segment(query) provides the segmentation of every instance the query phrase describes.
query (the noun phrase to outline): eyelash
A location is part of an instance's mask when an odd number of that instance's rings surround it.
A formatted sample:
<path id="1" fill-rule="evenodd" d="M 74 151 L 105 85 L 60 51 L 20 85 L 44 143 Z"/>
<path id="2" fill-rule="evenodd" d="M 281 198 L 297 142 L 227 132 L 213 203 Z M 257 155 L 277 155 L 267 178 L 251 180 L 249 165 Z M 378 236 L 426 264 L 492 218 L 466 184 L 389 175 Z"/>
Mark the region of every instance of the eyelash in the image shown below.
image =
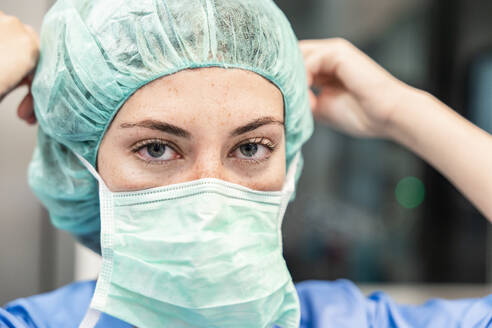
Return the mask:
<path id="1" fill-rule="evenodd" d="M 135 154 L 136 154 L 145 147 L 152 144 L 156 144 L 163 145 L 170 148 L 174 151 L 180 156 L 182 156 L 182 152 L 180 148 L 176 145 L 173 143 L 160 139 L 149 139 L 147 140 L 141 141 L 132 146 L 131 151 Z M 162 165 L 166 164 L 171 161 L 167 160 L 146 160 L 141 158 L 140 156 L 136 155 L 137 158 L 142 161 L 149 165 Z"/>
<path id="2" fill-rule="evenodd" d="M 228 156 L 232 157 L 231 154 L 235 152 L 238 148 L 244 145 L 251 144 L 256 144 L 264 146 L 267 148 L 270 154 L 276 149 L 276 144 L 274 143 L 270 140 L 265 137 L 254 137 L 256 138 L 251 138 L 241 142 L 235 145 L 232 150 L 229 154 Z M 252 159 L 236 158 L 236 160 L 249 162 L 253 162 L 255 164 L 259 164 L 264 161 L 269 160 L 267 159 L 271 156 L 267 156 L 266 158 L 258 160 L 259 159 Z"/>
<path id="3" fill-rule="evenodd" d="M 277 145 L 273 142 L 265 137 L 255 137 L 242 141 L 234 146 L 230 153 L 229 152 L 228 157 L 232 157 L 231 154 L 237 150 L 241 146 L 249 144 L 256 144 L 261 145 L 266 147 L 271 154 L 276 149 Z M 160 144 L 170 148 L 181 156 L 182 156 L 182 152 L 177 145 L 174 144 L 161 139 L 148 139 L 137 143 L 130 149 L 135 154 L 145 147 L 151 144 Z M 159 164 L 157 165 L 167 164 L 168 160 L 154 160 L 152 161 L 143 159 L 137 155 L 137 158 L 141 160 L 150 165 Z M 271 156 L 267 156 L 266 158 L 258 160 L 259 159 L 249 159 L 237 158 L 236 160 L 258 164 L 268 159 Z"/>

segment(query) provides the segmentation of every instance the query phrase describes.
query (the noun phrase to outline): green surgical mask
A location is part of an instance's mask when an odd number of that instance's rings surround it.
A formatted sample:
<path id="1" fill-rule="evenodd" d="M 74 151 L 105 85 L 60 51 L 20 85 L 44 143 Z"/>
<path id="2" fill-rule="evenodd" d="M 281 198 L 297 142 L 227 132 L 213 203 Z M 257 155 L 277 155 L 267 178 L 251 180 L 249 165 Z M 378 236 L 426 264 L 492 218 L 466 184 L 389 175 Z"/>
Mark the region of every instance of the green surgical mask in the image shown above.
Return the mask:
<path id="1" fill-rule="evenodd" d="M 77 156 L 99 181 L 99 187 L 101 226 L 102 266 L 89 310 L 80 327 L 94 327 L 102 311 L 141 328 L 170 327 L 174 328 L 195 327 L 298 327 L 300 320 L 300 306 L 296 291 L 282 254 L 281 223 L 289 200 L 295 186 L 295 173 L 300 153 L 291 164 L 282 190 L 271 192 L 256 191 L 243 186 L 212 178 L 208 178 L 134 192 L 111 192 L 91 165 L 80 156 Z"/>

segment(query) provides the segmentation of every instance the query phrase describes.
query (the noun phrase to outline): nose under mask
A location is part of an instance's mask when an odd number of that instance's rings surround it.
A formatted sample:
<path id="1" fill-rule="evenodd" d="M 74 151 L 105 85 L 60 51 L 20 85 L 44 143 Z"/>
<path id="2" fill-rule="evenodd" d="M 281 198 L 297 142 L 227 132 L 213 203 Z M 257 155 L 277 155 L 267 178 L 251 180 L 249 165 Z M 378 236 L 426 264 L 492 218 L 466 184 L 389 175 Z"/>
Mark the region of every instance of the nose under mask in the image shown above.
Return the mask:
<path id="1" fill-rule="evenodd" d="M 289 167 L 282 190 L 269 192 L 258 191 L 218 179 L 208 178 L 133 192 L 111 192 L 94 168 L 83 157 L 77 156 L 99 182 L 101 230 L 102 266 L 90 307 L 80 327 L 94 327 L 102 311 L 141 328 L 166 327 L 299 327 L 300 307 L 296 291 L 282 254 L 281 224 L 287 205 L 295 187 L 295 172 L 301 154 L 297 154 Z"/>

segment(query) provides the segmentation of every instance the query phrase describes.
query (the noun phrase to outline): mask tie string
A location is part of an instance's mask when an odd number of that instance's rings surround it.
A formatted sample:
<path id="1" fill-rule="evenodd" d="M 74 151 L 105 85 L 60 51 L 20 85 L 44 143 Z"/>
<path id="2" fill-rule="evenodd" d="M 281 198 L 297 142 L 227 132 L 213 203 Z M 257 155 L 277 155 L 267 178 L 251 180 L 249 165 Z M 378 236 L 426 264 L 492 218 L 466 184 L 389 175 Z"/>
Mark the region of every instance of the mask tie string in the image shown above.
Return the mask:
<path id="1" fill-rule="evenodd" d="M 74 152 L 74 153 L 77 157 L 87 169 L 91 174 L 99 183 L 103 190 L 109 191 L 109 189 L 102 178 L 93 166 L 83 157 L 77 153 Z"/>
<path id="2" fill-rule="evenodd" d="M 94 328 L 99 319 L 101 314 L 101 312 L 92 308 L 89 307 L 89 308 L 85 316 L 79 326 L 79 328 Z"/>
<path id="3" fill-rule="evenodd" d="M 92 303 L 91 303 L 82 321 L 79 326 L 79 328 L 94 328 L 99 320 L 102 312 L 91 307 Z M 101 199 L 101 193 L 110 190 L 106 186 L 102 178 L 98 173 L 94 167 L 83 157 L 77 153 L 73 152 L 81 162 L 96 180 L 98 181 L 100 189 L 99 191 Z"/>
<path id="4" fill-rule="evenodd" d="M 285 183 L 283 187 L 283 191 L 292 193 L 295 189 L 295 176 L 300 159 L 301 155 L 300 152 L 297 152 L 292 161 L 288 169 L 285 180 Z"/>

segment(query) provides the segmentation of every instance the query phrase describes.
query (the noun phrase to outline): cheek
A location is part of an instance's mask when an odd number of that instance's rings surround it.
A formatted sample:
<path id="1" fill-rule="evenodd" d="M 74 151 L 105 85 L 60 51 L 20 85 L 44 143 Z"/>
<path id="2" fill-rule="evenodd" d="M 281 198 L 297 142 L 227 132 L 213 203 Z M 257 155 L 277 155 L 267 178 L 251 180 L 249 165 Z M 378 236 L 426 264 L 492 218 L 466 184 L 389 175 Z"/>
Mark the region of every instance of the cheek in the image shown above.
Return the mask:
<path id="1" fill-rule="evenodd" d="M 131 174 L 128 174 L 128 170 L 125 170 L 125 168 L 120 166 L 111 169 L 107 171 L 104 178 L 103 178 L 107 186 L 110 190 L 114 192 L 127 191 L 132 191 L 136 190 L 143 189 L 139 182 L 141 180 Z"/>
<path id="2" fill-rule="evenodd" d="M 285 161 L 284 156 L 277 156 L 279 157 L 272 161 L 271 162 L 266 170 L 260 174 L 254 174 L 250 177 L 246 177 L 243 181 L 239 182 L 238 183 L 248 187 L 255 190 L 264 191 L 278 191 L 282 189 L 285 177 Z"/>
<path id="3" fill-rule="evenodd" d="M 140 181 L 142 181 L 141 177 L 138 177 L 138 173 L 132 166 L 132 162 L 128 160 L 126 154 L 116 146 L 106 142 L 105 143 L 104 139 L 99 150 L 97 159 L 98 167 L 98 172 L 109 189 L 114 192 L 136 190 L 140 188 Z"/>
<path id="4" fill-rule="evenodd" d="M 105 153 L 100 151 L 100 155 L 98 155 L 98 171 L 100 175 L 104 181 L 107 187 L 112 191 L 122 191 L 130 185 L 131 188 L 131 184 L 128 178 L 127 170 L 125 166 L 125 161 L 119 161 L 114 159 L 117 154 L 110 156 Z"/>
<path id="5" fill-rule="evenodd" d="M 136 191 L 169 184 L 169 177 L 166 177 L 161 174 L 153 174 L 148 172 L 137 165 L 135 160 L 122 156 L 121 158 L 114 157 L 104 160 L 101 156 L 101 165 L 99 172 L 107 187 L 113 192 Z"/>
<path id="6" fill-rule="evenodd" d="M 244 184 L 246 185 L 250 188 L 255 190 L 264 191 L 278 191 L 282 189 L 284 180 L 283 175 L 275 178 L 272 178 L 271 181 L 265 181 L 254 183 Z"/>

